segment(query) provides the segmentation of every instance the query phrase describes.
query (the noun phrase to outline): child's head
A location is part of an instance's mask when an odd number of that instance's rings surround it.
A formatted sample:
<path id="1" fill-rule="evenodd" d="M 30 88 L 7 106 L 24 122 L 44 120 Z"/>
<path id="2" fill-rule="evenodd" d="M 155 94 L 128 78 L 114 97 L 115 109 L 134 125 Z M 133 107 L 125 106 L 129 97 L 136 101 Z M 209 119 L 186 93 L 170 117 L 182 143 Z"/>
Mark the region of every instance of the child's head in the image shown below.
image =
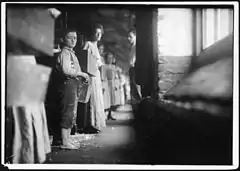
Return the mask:
<path id="1" fill-rule="evenodd" d="M 92 36 L 92 40 L 95 41 L 100 41 L 103 35 L 104 31 L 103 26 L 100 24 L 96 23 L 92 25 L 91 36 Z"/>
<path id="2" fill-rule="evenodd" d="M 64 30 L 62 37 L 62 41 L 64 44 L 66 46 L 70 48 L 74 48 L 76 46 L 77 40 L 77 31 L 73 29 L 68 29 Z"/>
<path id="3" fill-rule="evenodd" d="M 110 52 L 109 52 L 106 57 L 107 64 L 112 64 L 114 59 L 113 60 L 114 57 L 112 53 Z"/>
<path id="4" fill-rule="evenodd" d="M 102 44 L 101 43 L 98 47 L 98 48 L 100 55 L 103 55 L 104 53 L 104 45 Z"/>

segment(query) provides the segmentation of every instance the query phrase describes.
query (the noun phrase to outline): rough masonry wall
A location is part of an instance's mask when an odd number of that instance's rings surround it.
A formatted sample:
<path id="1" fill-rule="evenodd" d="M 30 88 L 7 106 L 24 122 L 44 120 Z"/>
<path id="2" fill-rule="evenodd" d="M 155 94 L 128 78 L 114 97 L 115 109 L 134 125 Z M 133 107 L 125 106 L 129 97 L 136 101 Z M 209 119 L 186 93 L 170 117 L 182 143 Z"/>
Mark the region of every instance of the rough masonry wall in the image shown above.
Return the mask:
<path id="1" fill-rule="evenodd" d="M 159 8 L 158 11 L 157 26 L 158 48 L 158 80 L 157 78 L 158 94 L 160 100 L 164 94 L 176 84 L 177 84 L 179 80 L 183 77 L 188 68 L 190 64 L 193 52 L 192 31 L 192 11 L 188 9 L 178 9 L 178 10 L 171 8 Z"/>
<path id="2" fill-rule="evenodd" d="M 178 82 L 184 75 L 188 70 L 191 61 L 191 57 L 177 56 L 179 57 L 167 56 L 163 56 L 159 55 L 158 66 L 158 80 L 157 84 L 158 88 L 158 97 L 161 99 L 164 94 L 175 85 L 178 83 Z"/>

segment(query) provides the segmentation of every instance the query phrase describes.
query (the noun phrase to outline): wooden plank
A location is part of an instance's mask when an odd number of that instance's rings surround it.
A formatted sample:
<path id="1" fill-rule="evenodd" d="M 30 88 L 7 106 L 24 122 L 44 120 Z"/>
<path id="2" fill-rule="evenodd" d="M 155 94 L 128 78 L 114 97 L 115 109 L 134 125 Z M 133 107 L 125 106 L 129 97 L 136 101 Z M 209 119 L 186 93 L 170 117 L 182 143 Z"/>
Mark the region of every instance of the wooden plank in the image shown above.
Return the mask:
<path id="1" fill-rule="evenodd" d="M 12 36 L 22 41 L 31 47 L 42 52 L 51 56 L 53 55 L 53 51 L 54 29 L 54 20 L 49 13 L 48 10 L 41 9 L 13 8 L 15 9 L 8 8 L 7 11 L 7 33 Z"/>

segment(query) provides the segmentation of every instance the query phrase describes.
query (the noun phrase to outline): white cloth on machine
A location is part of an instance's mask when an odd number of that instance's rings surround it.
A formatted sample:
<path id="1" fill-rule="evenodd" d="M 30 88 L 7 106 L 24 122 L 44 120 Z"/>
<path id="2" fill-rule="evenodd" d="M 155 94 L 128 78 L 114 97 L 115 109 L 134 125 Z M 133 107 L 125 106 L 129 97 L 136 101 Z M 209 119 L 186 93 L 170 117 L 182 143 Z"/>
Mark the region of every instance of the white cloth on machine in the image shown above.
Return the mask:
<path id="1" fill-rule="evenodd" d="M 40 104 L 26 106 L 13 106 L 12 109 L 14 120 L 14 125 L 15 129 L 14 133 L 13 150 L 13 163 L 19 163 L 23 164 L 25 163 L 29 164 L 38 163 L 43 163 L 46 159 L 46 154 L 51 152 L 51 149 L 49 137 L 47 125 L 46 114 L 44 104 Z"/>

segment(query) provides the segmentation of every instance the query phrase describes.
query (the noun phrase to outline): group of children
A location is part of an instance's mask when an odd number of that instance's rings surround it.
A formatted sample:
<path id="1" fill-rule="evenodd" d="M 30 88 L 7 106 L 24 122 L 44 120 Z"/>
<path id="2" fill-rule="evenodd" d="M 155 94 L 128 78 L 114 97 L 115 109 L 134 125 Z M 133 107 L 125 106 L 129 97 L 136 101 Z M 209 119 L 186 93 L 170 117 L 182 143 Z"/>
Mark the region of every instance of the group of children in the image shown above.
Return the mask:
<path id="1" fill-rule="evenodd" d="M 76 133 L 99 133 L 102 128 L 106 127 L 106 120 L 110 119 L 115 121 L 115 119 L 112 115 L 112 111 L 117 106 L 125 104 L 124 81 L 121 69 L 115 65 L 115 57 L 110 53 L 104 56 L 102 49 L 98 45 L 99 42 L 103 34 L 103 26 L 100 24 L 96 24 L 92 26 L 91 35 L 88 41 L 86 41 L 82 49 L 88 51 L 89 57 L 94 60 L 92 67 L 96 68 L 95 72 L 90 74 L 81 68 L 81 57 L 73 50 L 81 47 L 76 47 L 77 43 L 77 31 L 68 29 L 64 31 L 61 38 L 62 44 L 60 53 L 57 55 L 56 64 L 54 68 L 54 73 L 58 79 L 56 87 L 55 86 L 56 93 L 54 97 L 56 110 L 51 113 L 51 118 L 50 125 L 53 136 L 53 143 L 59 145 L 63 149 L 77 149 L 69 140 L 69 136 L 73 133 L 73 127 Z M 83 81 L 88 82 L 90 87 L 90 100 L 86 103 L 79 103 L 78 91 L 78 87 Z"/>
<path id="2" fill-rule="evenodd" d="M 115 65 L 115 59 L 112 53 L 109 53 L 105 55 L 107 56 L 102 56 L 105 60 L 105 65 L 102 66 L 101 71 L 102 85 L 103 89 L 104 103 L 104 107 L 105 111 L 108 111 L 107 115 L 107 119 L 114 120 L 116 119 L 112 117 L 111 111 L 116 109 L 116 107 L 120 106 L 125 104 L 126 95 L 126 91 L 125 89 L 126 83 L 125 81 L 126 79 L 123 73 L 122 74 L 122 69 Z M 103 47 L 101 45 L 99 48 Z"/>

